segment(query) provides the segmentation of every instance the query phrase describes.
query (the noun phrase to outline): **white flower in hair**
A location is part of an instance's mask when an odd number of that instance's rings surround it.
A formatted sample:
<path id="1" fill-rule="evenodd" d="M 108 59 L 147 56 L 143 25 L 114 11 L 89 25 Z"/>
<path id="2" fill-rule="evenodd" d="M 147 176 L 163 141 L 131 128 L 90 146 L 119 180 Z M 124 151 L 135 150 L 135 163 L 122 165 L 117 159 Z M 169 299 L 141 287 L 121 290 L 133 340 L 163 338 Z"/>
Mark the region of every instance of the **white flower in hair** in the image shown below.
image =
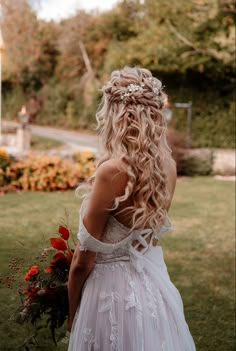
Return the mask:
<path id="1" fill-rule="evenodd" d="M 128 97 L 134 93 L 134 92 L 139 91 L 143 91 L 144 84 L 139 85 L 137 84 L 130 84 L 127 86 L 127 90 L 126 92 L 121 94 L 121 100 L 125 99 L 125 97 Z"/>
<path id="2" fill-rule="evenodd" d="M 145 85 L 144 83 L 140 84 L 130 84 L 126 87 L 126 91 L 122 93 L 120 97 L 123 102 L 127 97 L 131 96 L 134 92 L 140 91 L 143 92 L 143 87 L 144 89 Z M 153 86 L 152 90 L 155 95 L 159 95 L 161 91 L 162 87 L 162 85 L 161 81 L 152 77 L 147 78 L 152 81 L 153 85 Z"/>
<path id="3" fill-rule="evenodd" d="M 155 94 L 159 94 L 162 88 L 162 84 L 160 80 L 156 79 L 155 79 L 152 77 L 147 78 L 153 82 L 153 91 Z"/>

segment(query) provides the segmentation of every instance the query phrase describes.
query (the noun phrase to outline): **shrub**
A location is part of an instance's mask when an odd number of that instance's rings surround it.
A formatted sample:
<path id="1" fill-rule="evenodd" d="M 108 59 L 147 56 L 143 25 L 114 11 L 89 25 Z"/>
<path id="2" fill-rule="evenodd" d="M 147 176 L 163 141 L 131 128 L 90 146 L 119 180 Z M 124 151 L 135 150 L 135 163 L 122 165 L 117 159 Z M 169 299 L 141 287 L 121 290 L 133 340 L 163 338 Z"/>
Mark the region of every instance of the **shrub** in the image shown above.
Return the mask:
<path id="1" fill-rule="evenodd" d="M 81 165 L 85 165 L 89 162 L 94 162 L 95 160 L 95 155 L 92 151 L 88 150 L 82 150 L 84 151 L 79 151 L 74 153 L 73 156 L 73 160 L 76 162 L 80 163 Z"/>
<path id="2" fill-rule="evenodd" d="M 68 160 L 64 160 L 55 156 L 36 156 L 34 155 L 23 160 L 12 162 L 5 167 L 5 169 L 1 169 L 0 179 L 2 179 L 2 182 L 0 190 L 1 193 L 12 191 L 22 190 L 27 191 L 27 190 L 36 191 L 51 191 L 73 189 L 81 181 L 82 181 L 94 171 L 94 166 L 92 162 L 88 165 L 83 165 L 78 162 L 74 163 Z"/>
<path id="3" fill-rule="evenodd" d="M 5 148 L 4 147 L 0 147 L 0 186 L 4 185 L 6 181 L 6 172 L 5 174 L 6 169 L 11 163 L 12 158 L 9 156 Z"/>
<path id="4" fill-rule="evenodd" d="M 91 171 L 95 171 L 95 155 L 92 151 L 88 150 L 84 150 L 84 151 L 75 152 L 73 155 L 73 160 L 81 165 L 83 169 L 83 172 L 84 178 L 90 177 Z"/>
<path id="5" fill-rule="evenodd" d="M 174 103 L 179 102 L 185 102 L 192 101 L 193 105 L 192 127 L 191 130 L 192 146 L 197 148 L 202 147 L 235 148 L 235 108 L 233 87 L 228 87 L 224 82 L 212 81 L 208 81 L 200 76 L 195 77 L 185 76 L 171 76 L 163 76 L 163 81 L 167 88 L 168 96 L 174 107 Z M 187 111 L 185 110 L 174 108 L 172 120 L 170 124 L 180 131 L 186 134 L 187 120 Z"/>
<path id="6" fill-rule="evenodd" d="M 212 166 L 210 161 L 208 160 L 201 159 L 196 157 L 182 157 L 181 159 L 180 157 L 177 163 L 177 171 L 178 175 L 187 176 L 206 176 L 212 174 Z"/>
<path id="7" fill-rule="evenodd" d="M 175 130 L 175 129 L 170 127 L 169 129 L 168 127 L 167 138 L 167 142 L 172 151 L 172 156 L 176 162 L 177 164 L 178 162 L 178 161 L 184 151 L 185 146 L 186 142 L 185 141 L 185 136 L 179 131 Z"/>

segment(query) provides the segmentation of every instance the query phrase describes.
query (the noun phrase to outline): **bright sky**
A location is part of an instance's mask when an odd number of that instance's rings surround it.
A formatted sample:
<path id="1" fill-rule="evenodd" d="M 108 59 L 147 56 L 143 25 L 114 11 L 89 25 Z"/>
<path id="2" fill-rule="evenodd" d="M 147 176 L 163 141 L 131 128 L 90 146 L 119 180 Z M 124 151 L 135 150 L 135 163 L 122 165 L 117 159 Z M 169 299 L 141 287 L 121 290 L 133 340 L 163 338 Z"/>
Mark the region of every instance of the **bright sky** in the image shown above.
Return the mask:
<path id="1" fill-rule="evenodd" d="M 40 6 L 38 10 L 38 17 L 47 20 L 59 20 L 63 18 L 69 17 L 69 16 L 74 14 L 77 9 L 84 9 L 88 11 L 98 9 L 99 11 L 108 10 L 112 8 L 119 0 L 40 0 Z M 30 0 L 32 4 L 38 1 L 33 0 Z"/>

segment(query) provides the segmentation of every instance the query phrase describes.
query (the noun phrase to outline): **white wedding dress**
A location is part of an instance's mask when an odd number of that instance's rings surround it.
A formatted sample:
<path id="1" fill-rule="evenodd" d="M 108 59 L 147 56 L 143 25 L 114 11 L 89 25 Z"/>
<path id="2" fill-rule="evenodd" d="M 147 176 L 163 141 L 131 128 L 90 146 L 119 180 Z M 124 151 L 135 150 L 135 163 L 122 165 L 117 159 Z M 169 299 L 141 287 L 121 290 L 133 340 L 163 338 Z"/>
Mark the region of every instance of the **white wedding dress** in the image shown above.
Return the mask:
<path id="1" fill-rule="evenodd" d="M 170 280 L 163 257 L 162 247 L 158 246 L 153 246 L 145 241 L 145 237 L 152 235 L 159 239 L 165 232 L 172 229 L 167 217 L 166 223 L 158 233 L 153 233 L 151 229 L 137 230 L 127 235 L 129 229 L 110 215 L 102 235 L 101 241 L 97 240 L 89 234 L 83 223 L 84 200 L 80 212 L 80 220 L 78 238 L 81 244 L 81 250 L 91 250 L 97 253 L 95 266 L 84 285 L 81 302 L 77 310 L 70 337 L 68 351 L 196 351 L 194 343 L 184 316 L 183 304 L 179 292 Z M 138 240 L 145 248 L 141 252 L 137 251 L 131 244 L 134 239 Z"/>

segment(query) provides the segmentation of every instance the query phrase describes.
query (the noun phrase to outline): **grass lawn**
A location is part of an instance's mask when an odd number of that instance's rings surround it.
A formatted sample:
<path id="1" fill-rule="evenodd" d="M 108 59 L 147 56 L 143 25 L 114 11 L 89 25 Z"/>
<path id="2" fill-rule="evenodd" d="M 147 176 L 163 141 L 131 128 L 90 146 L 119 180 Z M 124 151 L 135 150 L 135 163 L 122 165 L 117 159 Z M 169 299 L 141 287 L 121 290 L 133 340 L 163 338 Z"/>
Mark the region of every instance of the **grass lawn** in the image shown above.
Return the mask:
<path id="1" fill-rule="evenodd" d="M 59 147 L 63 145 L 63 143 L 57 140 L 51 139 L 49 138 L 36 135 L 32 135 L 31 144 L 31 145 L 32 150 L 48 150 L 50 149 Z"/>
<path id="2" fill-rule="evenodd" d="M 185 315 L 195 342 L 198 351 L 229 351 L 234 350 L 234 288 L 235 281 L 234 270 L 234 183 L 207 178 L 181 178 L 177 183 L 177 187 L 170 215 L 176 230 L 167 234 L 161 241 L 171 279 L 181 293 L 185 308 Z M 65 208 L 69 214 L 71 226 L 75 234 L 78 226 L 78 210 L 81 202 L 74 196 L 74 192 L 54 193 L 27 193 L 10 194 L 0 197 L 0 228 L 1 236 L 0 259 L 1 274 L 8 273 L 8 261 L 15 256 L 25 256 L 33 265 L 32 258 L 36 256 L 49 237 L 54 235 L 58 225 L 64 216 Z M 0 350 L 15 351 L 29 331 L 26 327 L 21 327 L 10 320 L 12 314 L 18 298 L 16 292 L 0 286 L 0 336 Z M 50 336 L 42 332 L 39 350 L 50 351 L 65 351 L 66 347 L 61 345 L 56 349 L 50 341 Z"/>

